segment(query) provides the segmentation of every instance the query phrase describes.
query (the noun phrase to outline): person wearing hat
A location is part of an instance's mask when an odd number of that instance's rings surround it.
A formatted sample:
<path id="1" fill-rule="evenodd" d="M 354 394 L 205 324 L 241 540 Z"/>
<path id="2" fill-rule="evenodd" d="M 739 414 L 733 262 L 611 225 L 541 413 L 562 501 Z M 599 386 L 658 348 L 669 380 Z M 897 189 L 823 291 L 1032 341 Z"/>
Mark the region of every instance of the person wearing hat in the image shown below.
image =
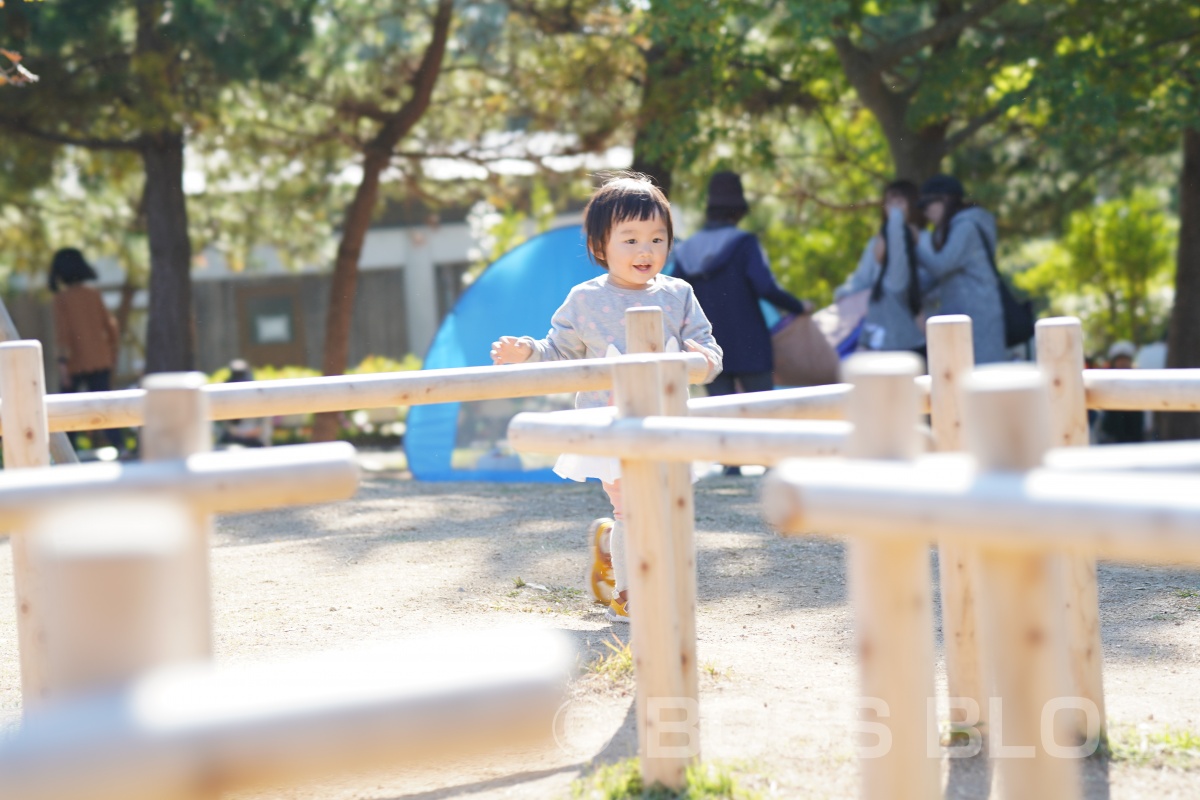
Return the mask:
<path id="1" fill-rule="evenodd" d="M 965 199 L 965 188 L 955 177 L 947 175 L 937 175 L 922 183 L 920 205 L 933 230 L 922 232 L 917 243 L 918 264 L 936 283 L 929 294 L 937 296 L 936 315 L 962 314 L 971 317 L 976 364 L 1009 361 L 999 279 L 995 268 L 996 224 L 993 215 Z"/>
<path id="2" fill-rule="evenodd" d="M 1101 412 L 1097 433 L 1097 439 L 1100 444 L 1138 443 L 1145 441 L 1146 421 L 1146 412 L 1137 410 L 1127 410 L 1121 411 L 1105 410 Z M 1114 343 L 1108 350 L 1108 369 L 1133 369 L 1137 349 L 1131 342 L 1122 340 Z"/>
<path id="3" fill-rule="evenodd" d="M 709 181 L 705 224 L 702 230 L 675 247 L 675 274 L 692 285 L 697 299 L 712 323 L 714 337 L 724 350 L 724 369 L 707 387 L 709 396 L 772 390 L 773 355 L 770 331 L 759 303 L 761 299 L 796 315 L 811 313 L 811 306 L 788 293 L 777 284 L 757 236 L 736 226 L 749 211 L 740 176 L 735 172 L 723 171 L 714 174 Z"/>
<path id="4" fill-rule="evenodd" d="M 59 367 L 60 389 L 65 392 L 107 391 L 111 389 L 112 372 L 116 365 L 119 343 L 117 325 L 104 303 L 99 291 L 84 283 L 97 279 L 97 274 L 78 248 L 64 248 L 57 251 L 52 258 L 48 287 L 54 294 L 52 307 L 55 327 L 57 359 Z M 103 435 L 115 446 L 121 449 L 117 431 L 103 431 Z"/>

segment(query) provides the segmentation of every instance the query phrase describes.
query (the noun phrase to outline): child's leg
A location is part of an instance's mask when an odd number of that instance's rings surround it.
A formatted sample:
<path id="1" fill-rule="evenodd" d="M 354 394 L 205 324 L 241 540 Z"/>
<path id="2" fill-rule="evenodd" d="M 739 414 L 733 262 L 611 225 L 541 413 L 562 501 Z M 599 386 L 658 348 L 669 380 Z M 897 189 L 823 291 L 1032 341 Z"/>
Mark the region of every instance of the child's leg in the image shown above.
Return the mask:
<path id="1" fill-rule="evenodd" d="M 610 537 L 610 549 L 613 565 L 614 585 L 614 592 L 623 596 L 627 588 L 627 560 L 621 489 L 619 480 L 612 483 L 602 483 L 603 487 L 613 507 L 614 524 Z"/>

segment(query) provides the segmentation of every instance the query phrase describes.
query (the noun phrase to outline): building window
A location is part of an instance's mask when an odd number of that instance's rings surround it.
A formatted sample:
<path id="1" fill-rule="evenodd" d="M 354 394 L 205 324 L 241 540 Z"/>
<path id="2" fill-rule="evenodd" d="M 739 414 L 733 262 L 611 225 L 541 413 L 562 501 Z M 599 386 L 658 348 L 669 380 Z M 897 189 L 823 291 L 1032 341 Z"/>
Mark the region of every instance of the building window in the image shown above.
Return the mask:
<path id="1" fill-rule="evenodd" d="M 294 341 L 293 308 L 293 298 L 287 295 L 279 296 L 266 295 L 248 299 L 246 303 L 250 324 L 250 340 L 253 345 L 289 344 Z"/>
<path id="2" fill-rule="evenodd" d="M 444 319 L 453 308 L 466 286 L 465 279 L 471 265 L 468 261 L 436 265 L 436 277 L 439 321 Z"/>

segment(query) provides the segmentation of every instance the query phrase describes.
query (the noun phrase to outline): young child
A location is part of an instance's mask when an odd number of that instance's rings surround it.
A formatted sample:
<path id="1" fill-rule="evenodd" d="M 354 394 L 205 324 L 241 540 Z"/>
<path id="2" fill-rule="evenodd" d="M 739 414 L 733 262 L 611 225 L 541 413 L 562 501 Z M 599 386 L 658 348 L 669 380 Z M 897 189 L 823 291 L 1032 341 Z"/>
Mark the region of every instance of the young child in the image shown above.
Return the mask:
<path id="1" fill-rule="evenodd" d="M 661 306 L 667 352 L 685 349 L 703 354 L 709 363 L 708 383 L 722 370 L 722 350 L 713 338 L 711 326 L 687 282 L 661 274 L 674 239 L 669 204 L 661 191 L 642 175 L 625 175 L 607 180 L 590 199 L 584 211 L 584 227 L 589 255 L 607 273 L 574 287 L 553 317 L 546 339 L 504 336 L 491 345 L 492 362 L 502 364 L 603 357 L 626 352 L 624 313 L 630 307 Z M 607 619 L 614 622 L 628 622 L 627 572 L 619 464 L 618 459 L 563 454 L 554 467 L 558 475 L 578 481 L 599 477 L 614 510 L 607 557 L 604 545 L 607 519 L 593 523 L 591 537 L 593 551 L 592 588 L 598 602 L 608 601 Z M 575 407 L 588 408 L 612 404 L 609 391 L 579 392 Z M 604 585 L 611 583 L 611 600 L 605 596 Z"/>

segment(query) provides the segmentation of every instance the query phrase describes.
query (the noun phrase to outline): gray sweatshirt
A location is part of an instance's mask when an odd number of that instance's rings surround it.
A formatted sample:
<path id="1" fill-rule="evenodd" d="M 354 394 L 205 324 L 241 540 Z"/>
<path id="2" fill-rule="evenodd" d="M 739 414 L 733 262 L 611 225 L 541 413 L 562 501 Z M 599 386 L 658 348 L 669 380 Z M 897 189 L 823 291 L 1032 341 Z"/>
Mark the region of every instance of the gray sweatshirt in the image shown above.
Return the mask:
<path id="1" fill-rule="evenodd" d="M 611 285 L 606 274 L 573 287 L 566 300 L 553 316 L 549 333 L 545 339 L 520 338 L 533 349 L 527 363 L 588 358 L 598 358 L 627 353 L 624 314 L 628 308 L 658 306 L 663 310 L 664 337 L 667 352 L 686 352 L 685 342 L 690 339 L 714 352 L 718 362 L 705 379 L 710 382 L 721 370 L 722 351 L 713 336 L 711 326 L 687 282 L 660 274 L 642 289 L 626 289 Z M 579 409 L 610 405 L 610 391 L 578 392 L 576 404 Z"/>
<path id="2" fill-rule="evenodd" d="M 964 314 L 972 319 L 976 363 L 1004 362 L 1009 358 L 1005 344 L 1005 328 L 997 278 L 989 261 L 982 237 L 986 236 L 994 254 L 997 229 L 994 218 L 989 212 L 975 206 L 959 212 L 952 218 L 946 242 L 939 252 L 934 249 L 930 232 L 923 232 L 918 241 L 918 257 L 920 264 L 936 281 L 940 304 L 936 310 L 931 310 L 931 315 Z"/>
<path id="3" fill-rule="evenodd" d="M 886 227 L 888 268 L 884 277 L 881 298 L 870 301 L 866 315 L 863 341 L 869 350 L 914 350 L 924 345 L 925 337 L 917 326 L 908 302 L 908 286 L 916 271 L 916 265 L 910 265 L 904 239 L 905 219 L 902 211 L 891 209 Z M 844 284 L 835 291 L 835 300 L 862 290 L 872 289 L 883 267 L 874 254 L 876 236 L 867 243 L 856 270 Z"/>

